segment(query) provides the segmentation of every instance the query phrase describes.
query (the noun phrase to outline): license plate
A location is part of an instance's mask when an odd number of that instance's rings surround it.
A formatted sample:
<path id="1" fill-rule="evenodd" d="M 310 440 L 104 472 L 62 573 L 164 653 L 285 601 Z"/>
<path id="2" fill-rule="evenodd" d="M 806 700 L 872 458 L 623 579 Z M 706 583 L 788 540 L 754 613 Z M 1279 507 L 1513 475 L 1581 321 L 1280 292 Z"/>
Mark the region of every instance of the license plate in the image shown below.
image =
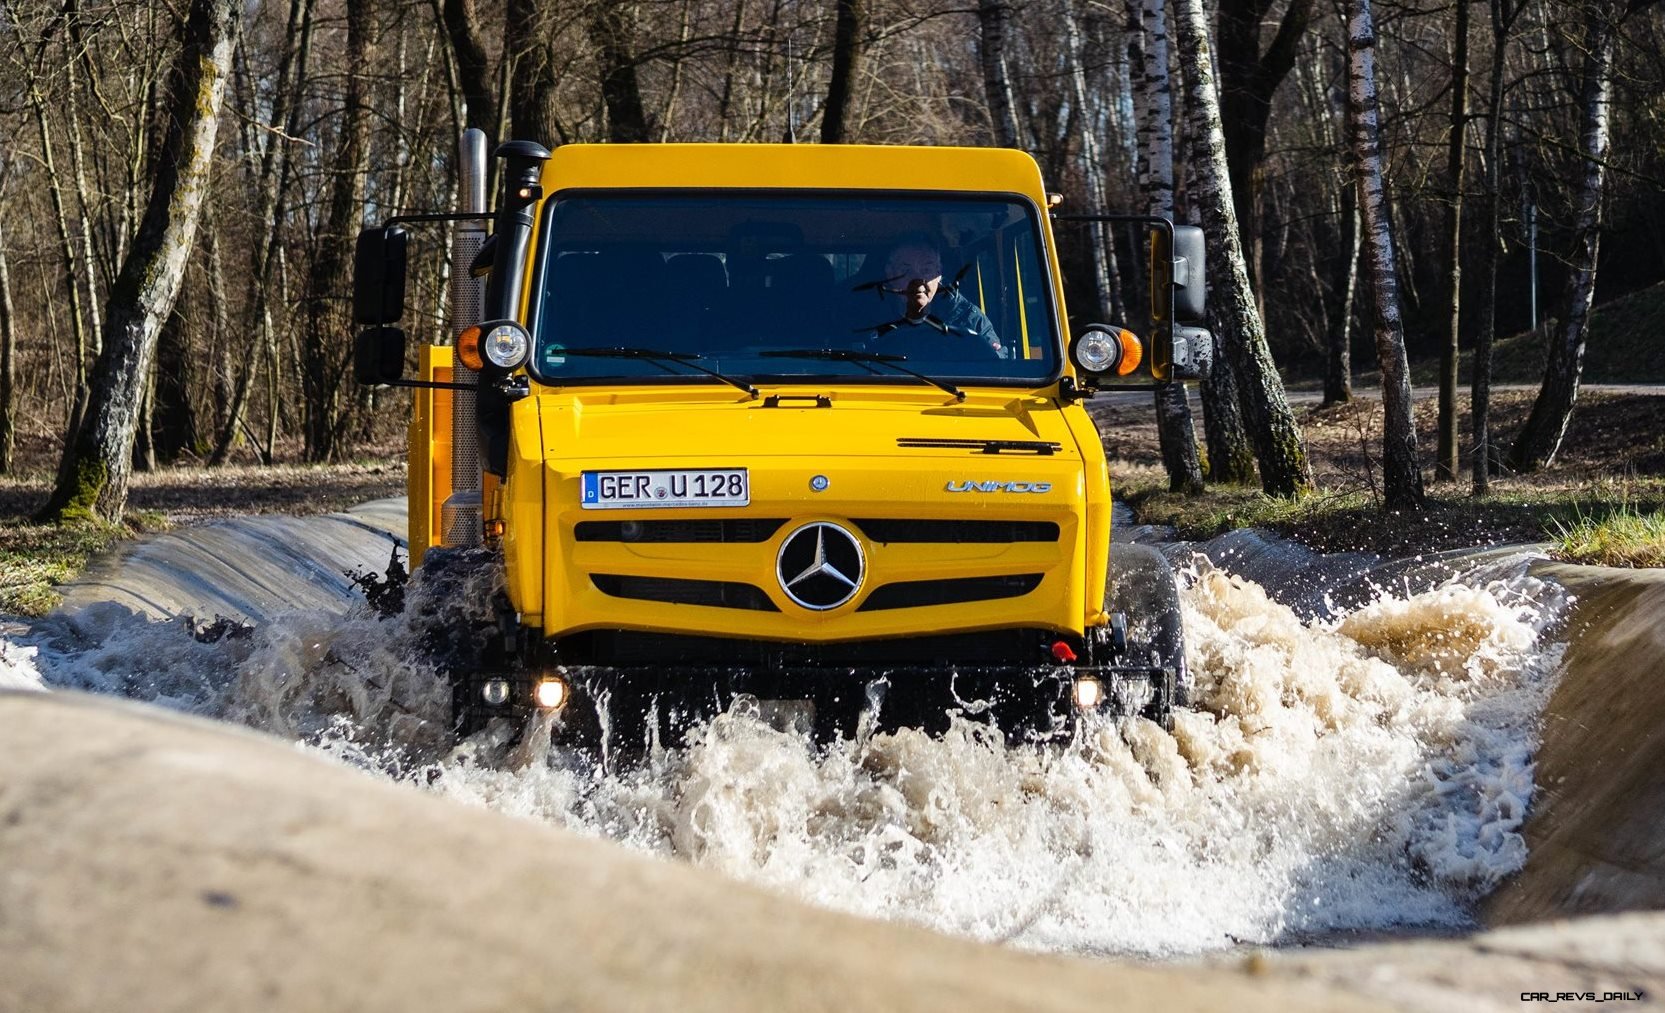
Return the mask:
<path id="1" fill-rule="evenodd" d="M 669 469 L 634 471 L 584 471 L 581 476 L 582 497 L 581 506 L 586 509 L 730 507 L 749 505 L 749 482 L 747 470 L 743 468 L 713 469 Z"/>

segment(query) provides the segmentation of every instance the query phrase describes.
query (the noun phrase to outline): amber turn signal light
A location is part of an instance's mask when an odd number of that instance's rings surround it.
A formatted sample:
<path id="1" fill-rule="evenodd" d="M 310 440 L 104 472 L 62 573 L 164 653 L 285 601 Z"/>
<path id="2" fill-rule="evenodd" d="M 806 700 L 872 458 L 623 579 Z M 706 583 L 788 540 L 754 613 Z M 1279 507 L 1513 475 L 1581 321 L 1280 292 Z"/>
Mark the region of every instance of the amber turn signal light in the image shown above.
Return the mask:
<path id="1" fill-rule="evenodd" d="M 481 342 L 482 332 L 480 326 L 470 326 L 459 333 L 456 339 L 456 356 L 459 363 L 468 369 L 479 371 L 483 369 L 484 363 L 481 353 Z"/>
<path id="2" fill-rule="evenodd" d="M 1119 376 L 1127 376 L 1133 373 L 1142 362 L 1143 350 L 1141 341 L 1134 333 L 1126 329 L 1121 329 L 1117 335 L 1121 350 L 1121 354 L 1114 371 Z"/>

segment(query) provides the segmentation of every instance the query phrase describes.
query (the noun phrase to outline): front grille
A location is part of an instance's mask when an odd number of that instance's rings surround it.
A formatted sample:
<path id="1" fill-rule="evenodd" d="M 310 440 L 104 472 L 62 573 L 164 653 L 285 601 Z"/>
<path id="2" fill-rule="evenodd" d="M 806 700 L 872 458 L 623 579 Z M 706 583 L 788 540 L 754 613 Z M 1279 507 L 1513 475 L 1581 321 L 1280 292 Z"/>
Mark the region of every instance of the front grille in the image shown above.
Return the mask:
<path id="1" fill-rule="evenodd" d="M 783 519 L 742 518 L 722 520 L 654 520 L 584 521 L 576 524 L 574 533 L 576 541 L 585 542 L 731 543 L 758 543 L 768 540 L 783 523 Z"/>
<path id="2" fill-rule="evenodd" d="M 613 597 L 658 602 L 771 612 L 779 612 L 778 607 L 758 588 L 747 583 L 705 580 L 606 574 L 590 574 L 591 582 L 603 593 Z"/>
<path id="3" fill-rule="evenodd" d="M 999 665 L 1044 663 L 1050 659 L 1045 649 L 1058 635 L 1045 630 L 1021 629 L 820 643 L 777 642 L 643 631 L 596 630 L 571 635 L 560 640 L 557 657 L 565 664 L 608 666 L 708 665 L 773 670 L 804 666 L 832 668 L 882 669 L 894 665 L 951 665 L 974 658 L 976 664 Z"/>
<path id="4" fill-rule="evenodd" d="M 967 543 L 1004 544 L 1024 542 L 1057 542 L 1060 534 L 1059 524 L 1052 522 L 1004 520 L 941 520 L 876 518 L 851 521 L 872 541 L 878 543 Z"/>
<path id="5" fill-rule="evenodd" d="M 1043 574 L 1011 575 L 899 582 L 882 585 L 870 594 L 856 611 L 871 611 L 1014 598 L 1030 593 L 1042 580 Z"/>

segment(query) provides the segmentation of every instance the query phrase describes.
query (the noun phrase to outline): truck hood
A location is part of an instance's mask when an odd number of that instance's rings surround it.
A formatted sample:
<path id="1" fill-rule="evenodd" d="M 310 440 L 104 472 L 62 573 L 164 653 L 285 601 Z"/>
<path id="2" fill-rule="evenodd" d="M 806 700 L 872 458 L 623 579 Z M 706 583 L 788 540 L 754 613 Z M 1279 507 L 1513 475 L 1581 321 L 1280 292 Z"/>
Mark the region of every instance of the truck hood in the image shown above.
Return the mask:
<path id="1" fill-rule="evenodd" d="M 1076 463 L 1080 453 L 1055 401 L 1025 393 L 971 394 L 963 404 L 929 389 L 876 396 L 869 392 L 783 393 L 777 401 L 768 390 L 757 400 L 659 398 L 652 401 L 631 401 L 612 395 L 589 398 L 577 394 L 537 398 L 542 457 L 549 462 L 601 461 L 624 466 L 650 458 L 661 463 L 680 459 L 712 465 L 727 457 L 844 457 L 965 458 L 973 453 L 988 462 L 1021 458 L 1033 463 Z"/>

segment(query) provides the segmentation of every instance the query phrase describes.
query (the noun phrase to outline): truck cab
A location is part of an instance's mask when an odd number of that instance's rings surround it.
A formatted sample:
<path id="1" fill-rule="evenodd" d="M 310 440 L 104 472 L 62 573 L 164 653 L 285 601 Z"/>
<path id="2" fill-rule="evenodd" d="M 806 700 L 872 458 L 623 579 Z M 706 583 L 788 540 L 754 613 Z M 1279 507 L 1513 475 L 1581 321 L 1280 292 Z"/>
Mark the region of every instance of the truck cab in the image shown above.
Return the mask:
<path id="1" fill-rule="evenodd" d="M 1058 736 L 1089 712 L 1132 712 L 1163 721 L 1187 691 L 1173 577 L 1153 551 L 1121 548 L 1123 580 L 1111 558 L 1111 483 L 1097 430 L 1080 402 L 1103 378 L 1129 375 L 1156 352 L 1158 370 L 1172 372 L 1174 313 L 1156 348 L 1115 326 L 1071 336 L 1046 191 L 1029 155 L 997 149 L 711 144 L 525 146 L 507 158 L 493 236 L 470 266 L 487 275 L 485 319 L 447 344 L 421 348 L 411 433 L 411 547 L 418 568 L 447 543 L 445 505 L 453 499 L 454 399 L 472 395 L 481 471 L 477 536 L 503 574 L 493 647 L 454 678 L 457 726 L 465 734 L 499 719 L 551 718 L 559 736 L 657 735 L 746 698 L 845 733 L 865 714 L 883 723 L 942 729 L 953 712 L 990 717 L 1013 738 Z M 360 338 L 360 379 L 388 381 L 387 299 L 363 298 L 375 339 Z M 388 265 L 385 231 L 360 250 L 360 297 L 404 270 Z M 1173 288 L 1172 226 L 1155 220 L 1163 283 Z"/>

